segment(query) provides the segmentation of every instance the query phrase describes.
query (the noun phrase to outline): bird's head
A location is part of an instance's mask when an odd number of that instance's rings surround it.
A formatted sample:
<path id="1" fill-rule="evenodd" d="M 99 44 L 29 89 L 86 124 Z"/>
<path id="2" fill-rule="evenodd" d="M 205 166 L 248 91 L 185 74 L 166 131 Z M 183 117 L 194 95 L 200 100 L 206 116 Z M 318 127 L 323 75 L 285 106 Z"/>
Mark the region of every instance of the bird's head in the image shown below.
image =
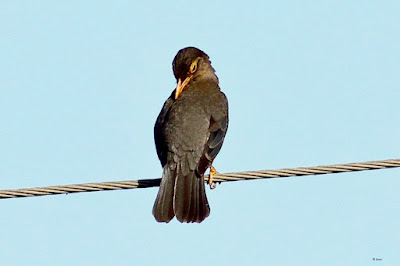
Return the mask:
<path id="1" fill-rule="evenodd" d="M 187 47 L 179 50 L 173 61 L 173 69 L 174 75 L 177 80 L 177 85 L 175 93 L 175 99 L 177 99 L 182 92 L 190 81 L 196 78 L 201 78 L 214 79 L 217 83 L 219 78 L 215 75 L 215 71 L 211 65 L 208 55 L 199 49 L 192 47 Z"/>

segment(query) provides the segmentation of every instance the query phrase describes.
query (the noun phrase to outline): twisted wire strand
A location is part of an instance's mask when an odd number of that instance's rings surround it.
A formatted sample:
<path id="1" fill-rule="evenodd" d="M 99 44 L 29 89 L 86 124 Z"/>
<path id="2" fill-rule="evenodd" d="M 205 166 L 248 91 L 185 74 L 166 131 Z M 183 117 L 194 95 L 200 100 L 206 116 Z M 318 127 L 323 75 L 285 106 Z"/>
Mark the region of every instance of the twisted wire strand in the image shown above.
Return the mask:
<path id="1" fill-rule="evenodd" d="M 383 169 L 400 167 L 400 159 L 388 159 L 390 160 L 371 161 L 367 162 L 340 164 L 322 166 L 306 167 L 302 167 L 286 169 L 251 171 L 232 173 L 217 174 L 213 176 L 213 182 L 227 182 L 243 180 L 274 178 L 279 178 L 295 176 L 317 175 L 348 172 Z M 144 179 L 140 180 L 121 181 L 109 182 L 76 184 L 56 186 L 40 187 L 20 189 L 0 190 L 0 199 L 24 197 L 31 197 L 49 195 L 102 191 L 153 187 L 159 186 L 161 179 Z M 205 175 L 205 181 L 208 182 L 209 176 Z"/>

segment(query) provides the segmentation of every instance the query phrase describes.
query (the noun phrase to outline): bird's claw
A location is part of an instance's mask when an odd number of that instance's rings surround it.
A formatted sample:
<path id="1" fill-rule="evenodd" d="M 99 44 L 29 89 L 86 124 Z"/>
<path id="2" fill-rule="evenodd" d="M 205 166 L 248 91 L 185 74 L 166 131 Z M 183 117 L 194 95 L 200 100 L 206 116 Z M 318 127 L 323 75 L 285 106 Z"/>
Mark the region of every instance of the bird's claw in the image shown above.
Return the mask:
<path id="1" fill-rule="evenodd" d="M 213 176 L 219 174 L 217 170 L 212 166 L 211 165 L 210 170 L 209 176 L 208 183 L 210 187 L 210 189 L 215 189 L 217 185 L 217 183 L 213 181 Z"/>

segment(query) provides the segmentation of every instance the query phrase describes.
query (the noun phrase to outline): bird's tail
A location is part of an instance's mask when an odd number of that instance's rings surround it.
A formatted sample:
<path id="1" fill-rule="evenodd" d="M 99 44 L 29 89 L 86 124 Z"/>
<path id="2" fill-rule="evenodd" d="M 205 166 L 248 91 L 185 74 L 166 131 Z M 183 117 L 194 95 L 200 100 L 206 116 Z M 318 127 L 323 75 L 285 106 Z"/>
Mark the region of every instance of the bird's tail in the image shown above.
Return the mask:
<path id="1" fill-rule="evenodd" d="M 180 222 L 188 222 L 186 223 L 196 222 L 201 223 L 210 213 L 210 209 L 205 191 L 204 176 L 198 176 L 195 171 L 186 171 L 185 175 L 183 175 L 181 169 L 178 167 L 173 170 L 169 170 L 168 164 L 164 166 L 163 175 L 161 182 L 160 187 L 153 209 L 153 215 L 158 222 L 169 222 L 175 215 Z"/>
<path id="2" fill-rule="evenodd" d="M 201 223 L 210 213 L 210 209 L 206 195 L 203 175 L 200 176 L 196 175 L 196 171 L 189 171 L 185 174 L 187 175 L 179 174 L 176 177 L 175 183 L 174 198 L 174 211 L 177 218 L 180 222 L 188 222 L 186 223 L 196 222 Z"/>

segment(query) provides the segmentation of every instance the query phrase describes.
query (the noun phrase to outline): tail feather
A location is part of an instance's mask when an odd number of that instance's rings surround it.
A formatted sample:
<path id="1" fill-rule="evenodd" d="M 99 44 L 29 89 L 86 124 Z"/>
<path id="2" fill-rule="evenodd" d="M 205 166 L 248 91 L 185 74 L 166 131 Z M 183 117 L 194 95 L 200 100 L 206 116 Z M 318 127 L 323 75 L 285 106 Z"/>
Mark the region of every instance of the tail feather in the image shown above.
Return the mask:
<path id="1" fill-rule="evenodd" d="M 198 221 L 200 222 L 202 221 L 209 216 L 210 212 L 210 209 L 208 201 L 206 195 L 205 188 L 204 175 L 202 175 L 198 180 L 199 187 L 198 192 L 198 209 L 199 207 L 198 216 Z"/>
<path id="2" fill-rule="evenodd" d="M 178 167 L 178 173 L 176 177 L 175 183 L 174 198 L 174 203 L 173 205 L 175 214 L 177 218 L 181 223 L 187 220 L 190 212 L 192 201 L 192 195 L 194 180 L 193 176 L 194 172 L 192 171 L 188 171 L 188 174 L 185 176 L 182 175 L 180 170 Z"/>
<path id="3" fill-rule="evenodd" d="M 197 180 L 194 180 L 193 183 L 192 187 L 191 202 L 191 206 L 188 217 L 193 217 L 193 220 L 197 221 L 198 205 L 199 204 L 195 204 L 198 200 L 198 192 L 197 194 L 198 189 L 199 189 Z"/>
<path id="4" fill-rule="evenodd" d="M 204 180 L 203 176 L 197 177 L 195 171 L 191 171 L 185 176 L 180 176 L 178 173 L 175 186 L 174 207 L 174 211 L 177 218 L 180 222 L 202 222 L 205 218 L 209 216 L 210 210 L 205 191 Z"/>
<path id="5" fill-rule="evenodd" d="M 175 215 L 180 222 L 185 222 L 190 223 L 197 222 L 199 223 L 209 216 L 210 210 L 205 190 L 204 180 L 204 176 L 197 176 L 195 171 L 188 171 L 184 177 L 178 167 L 173 170 L 169 169 L 168 164 L 164 166 L 163 175 L 157 197 L 153 207 L 153 215 L 158 222 L 164 222 L 168 223 Z"/>
<path id="6" fill-rule="evenodd" d="M 172 170 L 166 165 L 163 170 L 163 175 L 157 197 L 153 207 L 153 214 L 155 218 L 158 222 L 165 222 L 167 223 L 175 216 L 173 208 L 173 202 L 175 182 L 176 170 Z"/>

